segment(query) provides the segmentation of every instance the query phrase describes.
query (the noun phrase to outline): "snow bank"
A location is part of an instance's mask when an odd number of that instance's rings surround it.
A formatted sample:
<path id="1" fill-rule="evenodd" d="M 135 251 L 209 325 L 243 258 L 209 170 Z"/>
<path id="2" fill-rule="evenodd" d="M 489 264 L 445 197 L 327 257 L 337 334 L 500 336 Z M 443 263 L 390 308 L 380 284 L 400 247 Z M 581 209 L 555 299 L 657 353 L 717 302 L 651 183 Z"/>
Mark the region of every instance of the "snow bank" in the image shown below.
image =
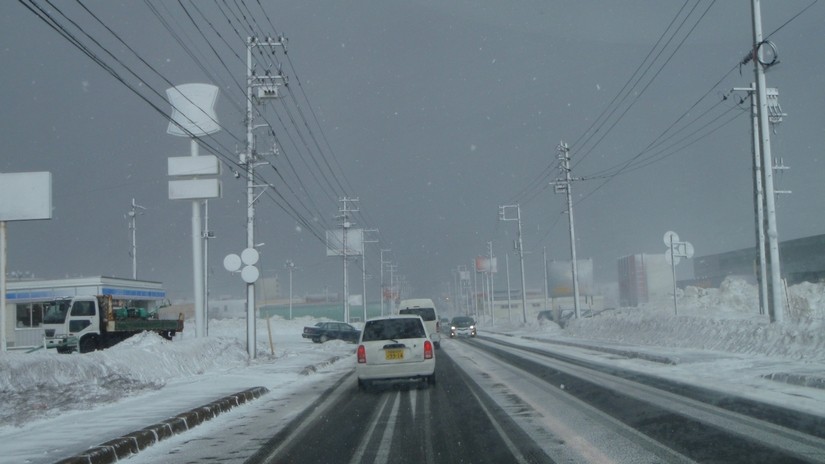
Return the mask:
<path id="1" fill-rule="evenodd" d="M 153 333 L 146 332 L 137 335 L 109 349 L 85 354 L 61 355 L 45 352 L 27 354 L 18 352 L 10 352 L 0 358 L 0 423 L 16 425 L 38 417 L 52 417 L 69 410 L 87 409 L 144 391 L 161 388 L 170 379 L 195 376 L 208 371 L 222 370 L 247 365 L 248 359 L 244 346 L 236 339 L 228 338 L 194 339 L 173 343 Z"/>
<path id="2" fill-rule="evenodd" d="M 652 302 L 637 308 L 623 308 L 613 311 L 606 311 L 594 317 L 573 321 L 563 330 L 566 336 L 631 344 L 700 349 L 754 355 L 774 356 L 807 361 L 825 361 L 825 285 L 804 283 L 790 288 L 788 298 L 791 304 L 784 324 L 770 324 L 767 316 L 758 314 L 758 297 L 757 288 L 738 278 L 729 278 L 723 282 L 719 289 L 708 289 L 689 287 L 677 294 L 678 316 L 671 300 Z"/>

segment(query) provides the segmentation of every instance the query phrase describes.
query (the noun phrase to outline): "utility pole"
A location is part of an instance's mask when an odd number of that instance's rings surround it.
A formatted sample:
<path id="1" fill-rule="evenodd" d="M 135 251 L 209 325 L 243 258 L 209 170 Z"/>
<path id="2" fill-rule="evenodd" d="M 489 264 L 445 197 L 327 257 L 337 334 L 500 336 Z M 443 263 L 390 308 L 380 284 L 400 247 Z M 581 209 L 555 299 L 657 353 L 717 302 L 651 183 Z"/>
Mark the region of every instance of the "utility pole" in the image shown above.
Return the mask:
<path id="1" fill-rule="evenodd" d="M 509 270 L 509 253 L 505 253 L 506 272 L 507 290 L 508 312 L 508 322 L 512 325 L 511 305 L 512 307 L 511 300 L 510 273 Z"/>
<path id="2" fill-rule="evenodd" d="M 379 243 L 379 239 L 367 240 L 367 233 L 371 233 L 378 234 L 380 229 L 364 229 L 363 232 L 364 236 L 363 238 L 362 267 L 362 292 L 363 314 L 363 321 L 365 322 L 367 319 L 367 307 L 366 284 L 367 277 L 366 270 L 366 243 Z"/>
<path id="3" fill-rule="evenodd" d="M 571 252 L 573 289 L 574 315 L 576 319 L 580 318 L 579 290 L 574 224 L 572 194 L 572 181 L 577 179 L 572 178 L 571 173 L 569 149 L 568 145 L 562 141 L 557 148 L 559 152 L 560 168 L 566 178 L 558 180 L 554 183 L 556 193 L 566 193 L 567 199 L 567 208 L 569 223 L 569 228 Z"/>
<path id="4" fill-rule="evenodd" d="M 483 297 L 481 311 L 482 316 L 486 315 L 487 309 L 490 302 L 489 291 L 489 280 L 488 271 L 482 271 L 481 289 Z"/>
<path id="5" fill-rule="evenodd" d="M 765 205 L 761 154 L 760 147 L 759 122 L 757 100 L 755 96 L 756 90 L 756 84 L 752 83 L 750 87 L 740 88 L 733 88 L 734 91 L 747 91 L 751 102 L 752 128 L 752 150 L 754 212 L 756 247 L 759 264 L 757 274 L 759 285 L 759 313 L 764 316 L 769 299 L 768 292 L 768 281 L 769 275 L 767 263 L 767 252 L 765 224 Z M 767 88 L 766 92 L 768 105 L 770 127 L 782 122 L 784 114 L 778 102 L 778 90 L 774 88 Z M 775 194 L 791 192 L 774 190 Z M 751 60 L 750 54 L 745 60 Z M 781 169 L 775 165 L 774 169 Z"/>
<path id="6" fill-rule="evenodd" d="M 453 278 L 451 295 L 452 293 L 452 301 L 453 311 L 459 314 L 461 310 L 460 303 L 460 272 L 458 267 L 452 270 L 452 274 Z"/>
<path id="7" fill-rule="evenodd" d="M 474 314 L 477 318 L 479 316 L 478 299 L 478 284 L 477 282 L 478 270 L 475 262 L 473 262 L 472 266 L 474 270 L 473 275 L 473 308 Z"/>
<path id="8" fill-rule="evenodd" d="M 491 326 L 494 326 L 494 301 L 495 303 L 494 294 L 494 275 L 495 263 L 493 253 L 493 245 L 492 241 L 488 241 L 489 253 L 489 260 L 490 264 L 489 269 L 489 276 L 490 304 Z"/>
<path id="9" fill-rule="evenodd" d="M 292 294 L 293 286 L 293 271 L 295 268 L 295 263 L 291 260 L 287 260 L 285 266 L 288 271 L 289 275 L 289 320 L 293 320 L 293 292 Z"/>
<path id="10" fill-rule="evenodd" d="M 384 277 L 384 265 L 391 263 L 388 261 L 384 261 L 383 254 L 392 250 L 390 249 L 380 249 L 380 296 L 381 312 L 381 316 L 385 316 L 384 309 L 385 294 Z"/>
<path id="11" fill-rule="evenodd" d="M 253 103 L 261 103 L 266 100 L 278 98 L 278 85 L 286 78 L 281 74 L 271 75 L 268 69 L 263 75 L 257 75 L 252 58 L 254 49 L 270 49 L 273 54 L 276 47 L 285 47 L 285 41 L 284 37 L 259 39 L 255 37 L 248 37 L 246 47 L 247 57 L 247 93 L 246 126 L 247 132 L 246 151 L 240 155 L 240 165 L 246 167 L 247 187 L 247 249 L 255 249 L 254 233 L 255 219 L 255 203 L 260 195 L 255 195 L 254 169 L 259 163 L 259 154 L 256 150 L 253 131 L 255 129 Z M 251 359 L 256 358 L 256 334 L 255 291 L 254 282 L 246 282 L 247 306 L 247 349 Z M 268 127 L 266 124 L 260 127 Z"/>
<path id="12" fill-rule="evenodd" d="M 394 274 L 397 269 L 397 265 L 393 264 L 388 264 L 388 269 L 390 273 L 390 296 L 391 296 L 389 309 L 388 311 L 390 315 L 394 314 L 395 306 L 395 276 Z"/>
<path id="13" fill-rule="evenodd" d="M 469 272 L 464 264 L 457 267 L 458 277 L 459 293 L 458 297 L 459 299 L 458 308 L 459 314 L 470 314 L 469 301 L 466 301 L 465 290 L 468 286 L 469 282 Z M 464 310 L 466 304 L 466 311 Z"/>
<path id="14" fill-rule="evenodd" d="M 547 258 L 546 247 L 543 247 L 543 254 L 544 276 L 544 309 L 546 310 L 548 306 L 548 297 L 549 295 L 547 269 Z M 552 309 L 554 308 L 549 308 Z M 558 322 L 560 321 L 555 321 Z"/>
<path id="15" fill-rule="evenodd" d="M 524 269 L 524 257 L 522 233 L 522 227 L 520 211 L 520 204 L 514 205 L 505 205 L 499 207 L 500 211 L 499 219 L 503 221 L 517 221 L 518 229 L 518 238 L 516 245 L 519 254 L 520 260 L 521 283 L 523 318 L 523 323 L 527 324 L 527 310 L 526 279 Z M 506 210 L 509 208 L 515 208 L 517 213 L 515 219 L 506 217 Z"/>
<path id="16" fill-rule="evenodd" d="M 768 311 L 771 322 L 783 322 L 784 317 L 778 237 L 778 231 L 776 217 L 773 177 L 773 163 L 771 155 L 768 102 L 765 78 L 765 69 L 777 63 L 776 49 L 771 42 L 763 40 L 762 32 L 760 0 L 751 0 L 752 10 L 753 42 L 751 57 L 754 63 L 754 70 L 756 78 L 756 92 L 758 109 L 759 131 L 759 145 L 761 154 L 762 176 L 764 191 L 763 198 L 766 218 L 767 254 L 767 265 L 770 275 L 768 290 Z M 774 56 L 768 57 L 769 52 Z"/>
<path id="17" fill-rule="evenodd" d="M 351 198 L 345 197 L 339 200 L 343 204 L 339 211 L 339 215 L 335 217 L 341 220 L 342 236 L 343 245 L 342 249 L 343 263 L 343 296 L 344 322 L 350 323 L 350 313 L 349 302 L 347 262 L 348 244 L 348 231 L 354 223 L 349 222 L 350 213 L 358 212 L 359 208 L 350 209 L 348 203 L 354 203 L 360 201 L 356 198 Z"/>
<path id="18" fill-rule="evenodd" d="M 132 259 L 132 277 L 135 281 L 137 278 L 137 265 L 136 228 L 136 218 L 139 213 L 137 209 L 145 210 L 145 208 L 135 203 L 135 199 L 132 197 L 131 207 L 128 214 L 130 222 L 129 227 L 131 234 L 131 250 L 130 254 Z"/>

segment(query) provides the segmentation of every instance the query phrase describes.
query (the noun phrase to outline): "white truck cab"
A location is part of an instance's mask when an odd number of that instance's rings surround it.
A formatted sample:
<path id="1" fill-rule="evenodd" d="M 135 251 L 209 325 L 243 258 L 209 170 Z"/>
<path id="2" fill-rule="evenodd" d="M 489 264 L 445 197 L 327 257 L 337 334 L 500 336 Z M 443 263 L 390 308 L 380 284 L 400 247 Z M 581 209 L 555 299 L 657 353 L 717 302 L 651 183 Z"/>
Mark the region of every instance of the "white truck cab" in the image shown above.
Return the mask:
<path id="1" fill-rule="evenodd" d="M 57 299 L 45 303 L 43 326 L 45 331 L 45 348 L 55 348 L 59 351 L 66 351 L 77 345 L 82 340 L 90 346 L 96 345 L 101 333 L 100 326 L 101 315 L 97 296 L 78 296 L 78 297 Z M 81 352 L 86 352 L 85 347 L 79 347 Z"/>

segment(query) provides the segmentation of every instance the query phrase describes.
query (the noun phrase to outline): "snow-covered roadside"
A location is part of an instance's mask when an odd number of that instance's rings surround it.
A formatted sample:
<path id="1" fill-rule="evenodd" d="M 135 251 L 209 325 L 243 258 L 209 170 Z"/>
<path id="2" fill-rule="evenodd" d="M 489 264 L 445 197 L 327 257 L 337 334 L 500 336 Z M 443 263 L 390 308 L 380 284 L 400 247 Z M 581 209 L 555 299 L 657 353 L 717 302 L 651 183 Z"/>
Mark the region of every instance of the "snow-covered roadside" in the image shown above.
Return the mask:
<path id="1" fill-rule="evenodd" d="M 196 339 L 188 329 L 171 342 L 151 334 L 140 335 L 108 350 L 81 355 L 10 352 L 0 357 L 0 454 L 15 462 L 42 463 L 50 462 L 238 391 L 260 386 L 270 389 L 270 397 L 284 398 L 300 392 L 313 392 L 354 366 L 354 345 L 336 341 L 318 345 L 300 337 L 302 326 L 316 323 L 311 317 L 290 321 L 271 319 L 273 353 L 266 321 L 258 321 L 258 358 L 251 361 L 246 357 L 245 320 L 211 320 L 207 339 Z M 724 382 L 753 386 L 753 395 L 799 396 L 806 382 L 814 386 L 825 370 L 825 338 L 821 332 L 825 313 L 825 285 L 806 285 L 791 287 L 791 296 L 807 310 L 802 321 L 771 324 L 756 312 L 755 288 L 733 278 L 719 289 L 687 289 L 678 296 L 679 315 L 674 315 L 671 299 L 636 308 L 613 310 L 570 323 L 564 330 L 552 323 L 507 326 L 500 320 L 492 327 L 480 326 L 480 333 L 495 331 L 510 335 L 506 338 L 530 338 L 608 344 L 636 345 L 639 350 L 666 352 L 677 364 L 649 368 L 711 385 Z"/>
<path id="2" fill-rule="evenodd" d="M 825 284 L 802 283 L 789 289 L 794 315 L 781 324 L 771 324 L 766 316 L 758 314 L 758 296 L 756 287 L 736 278 L 729 278 L 717 289 L 688 288 L 678 292 L 677 310 L 669 298 L 651 302 L 637 308 L 621 308 L 602 312 L 594 316 L 571 321 L 563 330 L 553 323 L 533 323 L 524 328 L 497 324 L 495 331 L 535 337 L 557 337 L 586 340 L 595 340 L 622 344 L 717 351 L 721 352 L 774 357 L 796 361 L 825 363 Z"/>
<path id="3" fill-rule="evenodd" d="M 142 334 L 107 350 L 85 354 L 60 355 L 56 353 L 29 354 L 13 352 L 0 358 L 0 454 L 11 462 L 50 463 L 221 398 L 259 385 L 270 390 L 269 396 L 288 397 L 307 390 L 354 367 L 353 345 L 339 341 L 317 344 L 300 337 L 303 326 L 315 324 L 315 319 L 287 321 L 272 319 L 271 324 L 274 356 L 265 321 L 258 323 L 258 358 L 250 361 L 246 355 L 245 320 L 211 320 L 209 329 L 210 337 L 196 339 L 187 331 L 171 342 L 153 334 Z"/>

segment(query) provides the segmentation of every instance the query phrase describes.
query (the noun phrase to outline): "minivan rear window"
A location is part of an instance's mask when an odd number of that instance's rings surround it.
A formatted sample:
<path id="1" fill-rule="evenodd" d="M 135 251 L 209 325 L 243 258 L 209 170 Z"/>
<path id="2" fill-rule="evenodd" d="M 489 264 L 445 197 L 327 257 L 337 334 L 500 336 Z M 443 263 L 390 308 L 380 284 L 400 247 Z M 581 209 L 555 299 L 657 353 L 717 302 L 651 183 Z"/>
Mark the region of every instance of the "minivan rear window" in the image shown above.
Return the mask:
<path id="1" fill-rule="evenodd" d="M 400 309 L 399 313 L 402 314 L 418 315 L 425 321 L 432 321 L 436 320 L 436 314 L 434 308 L 403 308 L 405 309 Z"/>
<path id="2" fill-rule="evenodd" d="M 426 338 L 425 330 L 419 319 L 415 318 L 399 318 L 397 319 L 381 319 L 367 322 L 364 328 L 362 341 L 401 339 L 416 338 Z"/>

